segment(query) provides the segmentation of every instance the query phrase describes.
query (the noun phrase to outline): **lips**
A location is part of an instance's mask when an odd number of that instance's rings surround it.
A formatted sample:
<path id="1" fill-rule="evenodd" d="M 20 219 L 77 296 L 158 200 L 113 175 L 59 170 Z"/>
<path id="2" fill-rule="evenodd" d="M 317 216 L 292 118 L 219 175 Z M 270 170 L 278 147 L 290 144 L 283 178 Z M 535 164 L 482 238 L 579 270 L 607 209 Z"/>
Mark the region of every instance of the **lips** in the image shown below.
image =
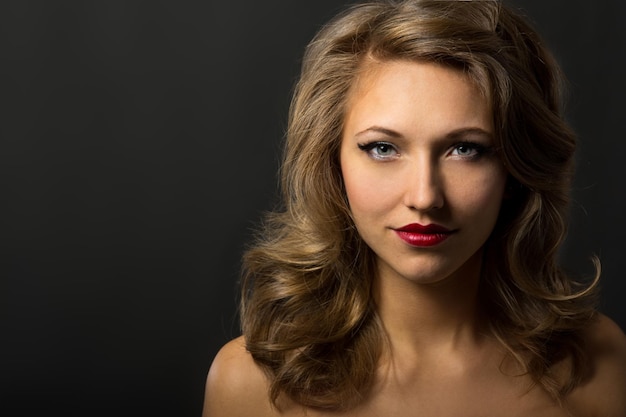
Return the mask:
<path id="1" fill-rule="evenodd" d="M 453 231 L 443 226 L 435 224 L 423 225 L 414 223 L 416 224 L 410 224 L 394 230 L 402 240 L 412 246 L 421 247 L 429 247 L 437 245 L 445 241 L 453 232 Z"/>

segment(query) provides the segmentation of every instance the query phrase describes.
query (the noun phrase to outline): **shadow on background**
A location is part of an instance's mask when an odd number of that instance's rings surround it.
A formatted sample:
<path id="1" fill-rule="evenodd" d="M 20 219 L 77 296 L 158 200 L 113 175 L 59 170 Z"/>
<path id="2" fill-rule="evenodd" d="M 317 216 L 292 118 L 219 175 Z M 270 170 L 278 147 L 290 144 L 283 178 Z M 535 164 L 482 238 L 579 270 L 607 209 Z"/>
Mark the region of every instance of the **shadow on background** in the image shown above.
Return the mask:
<path id="1" fill-rule="evenodd" d="M 1 51 L 0 189 L 2 193 L 0 315 L 2 350 L 0 409 L 3 415 L 15 416 L 57 412 L 70 416 L 141 415 L 200 416 L 206 372 L 219 346 L 238 334 L 236 303 L 240 255 L 262 213 L 276 204 L 276 173 L 289 99 L 304 46 L 322 23 L 342 8 L 337 1 L 193 2 L 139 1 L 57 2 L 5 1 L 0 11 Z M 518 0 L 514 2 L 528 12 L 561 62 L 570 81 L 569 118 L 580 136 L 573 222 L 563 259 L 573 271 L 590 273 L 589 256 L 599 254 L 604 270 L 602 309 L 626 328 L 623 274 L 626 230 L 624 185 L 626 145 L 623 119 L 626 67 L 625 40 L 619 19 L 626 13 L 626 4 L 563 0 L 547 2 Z"/>

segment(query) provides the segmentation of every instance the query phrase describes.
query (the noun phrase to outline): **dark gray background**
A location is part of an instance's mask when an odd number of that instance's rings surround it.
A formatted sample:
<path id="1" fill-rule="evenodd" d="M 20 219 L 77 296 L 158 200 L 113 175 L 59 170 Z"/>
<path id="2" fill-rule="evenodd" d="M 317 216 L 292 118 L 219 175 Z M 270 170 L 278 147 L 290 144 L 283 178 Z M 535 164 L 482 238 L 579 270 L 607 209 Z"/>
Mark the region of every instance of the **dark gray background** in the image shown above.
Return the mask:
<path id="1" fill-rule="evenodd" d="M 276 169 L 288 103 L 304 46 L 321 24 L 343 7 L 343 1 L 106 1 L 13 1 L 2 2 L 0 13 L 0 189 L 1 193 L 0 334 L 0 413 L 13 416 L 50 412 L 84 416 L 139 415 L 199 416 L 206 372 L 219 346 L 239 333 L 235 311 L 240 254 L 261 214 L 276 202 Z M 590 273 L 588 258 L 595 253 L 601 257 L 604 273 L 601 308 L 625 328 L 624 285 L 626 221 L 621 217 L 626 207 L 623 181 L 626 172 L 625 81 L 625 2 L 580 0 L 516 1 L 526 10 L 556 54 L 570 80 L 568 117 L 580 136 L 572 227 L 564 255 L 565 264 L 577 272 Z"/>

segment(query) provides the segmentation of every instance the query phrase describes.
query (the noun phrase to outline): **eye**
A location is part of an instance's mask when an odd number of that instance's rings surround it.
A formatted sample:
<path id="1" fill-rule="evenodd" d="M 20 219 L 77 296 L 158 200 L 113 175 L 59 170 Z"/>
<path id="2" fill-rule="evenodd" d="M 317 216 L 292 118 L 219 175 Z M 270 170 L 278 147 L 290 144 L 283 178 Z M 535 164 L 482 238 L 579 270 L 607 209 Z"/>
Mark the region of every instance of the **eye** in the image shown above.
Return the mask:
<path id="1" fill-rule="evenodd" d="M 452 148 L 451 155 L 457 157 L 467 159 L 477 159 L 484 155 L 488 148 L 483 145 L 475 143 L 466 142 L 456 144 Z"/>
<path id="2" fill-rule="evenodd" d="M 388 160 L 397 157 L 398 153 L 397 149 L 393 144 L 386 142 L 373 142 L 365 144 L 359 144 L 358 148 L 367 153 L 371 158 L 379 160 Z"/>

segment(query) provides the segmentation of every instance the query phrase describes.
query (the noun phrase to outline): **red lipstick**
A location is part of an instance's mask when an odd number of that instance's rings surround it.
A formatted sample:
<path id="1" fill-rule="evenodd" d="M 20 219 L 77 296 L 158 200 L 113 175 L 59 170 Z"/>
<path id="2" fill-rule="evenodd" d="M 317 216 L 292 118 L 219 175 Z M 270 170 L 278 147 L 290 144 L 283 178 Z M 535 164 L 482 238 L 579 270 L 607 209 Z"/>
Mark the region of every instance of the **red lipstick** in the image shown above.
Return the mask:
<path id="1" fill-rule="evenodd" d="M 413 223 L 415 224 L 410 224 L 397 229 L 394 229 L 400 238 L 410 245 L 418 247 L 429 247 L 437 245 L 446 240 L 453 232 L 453 231 L 442 226 L 434 224 L 424 225 Z"/>

